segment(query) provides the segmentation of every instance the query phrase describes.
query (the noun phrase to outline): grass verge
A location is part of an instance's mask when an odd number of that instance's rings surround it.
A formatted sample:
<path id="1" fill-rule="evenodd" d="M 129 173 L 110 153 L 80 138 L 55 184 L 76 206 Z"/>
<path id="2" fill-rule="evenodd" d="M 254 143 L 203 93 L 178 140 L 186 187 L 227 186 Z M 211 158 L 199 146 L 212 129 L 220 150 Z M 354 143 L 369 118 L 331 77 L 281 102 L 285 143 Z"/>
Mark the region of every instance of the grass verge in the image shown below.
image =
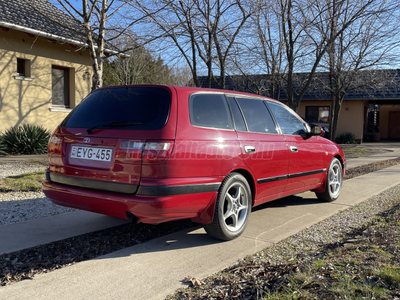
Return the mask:
<path id="1" fill-rule="evenodd" d="M 368 225 L 354 230 L 347 235 L 340 244 L 329 244 L 324 246 L 323 256 L 309 263 L 303 264 L 295 264 L 294 270 L 285 274 L 284 281 L 271 293 L 265 293 L 266 299 L 368 299 L 391 299 L 400 296 L 400 231 L 399 227 L 400 205 L 398 205 L 378 216 L 375 221 Z"/>
<path id="2" fill-rule="evenodd" d="M 25 192 L 30 191 L 41 191 L 41 184 L 45 177 L 44 171 L 37 171 L 39 172 L 25 173 L 20 175 L 14 176 L 10 176 L 0 180 L 0 192 L 6 192 L 21 191 Z"/>
<path id="3" fill-rule="evenodd" d="M 388 150 L 380 149 L 375 149 L 367 148 L 356 146 L 352 147 L 343 147 L 342 149 L 344 153 L 346 158 L 355 158 L 367 156 L 388 152 Z"/>

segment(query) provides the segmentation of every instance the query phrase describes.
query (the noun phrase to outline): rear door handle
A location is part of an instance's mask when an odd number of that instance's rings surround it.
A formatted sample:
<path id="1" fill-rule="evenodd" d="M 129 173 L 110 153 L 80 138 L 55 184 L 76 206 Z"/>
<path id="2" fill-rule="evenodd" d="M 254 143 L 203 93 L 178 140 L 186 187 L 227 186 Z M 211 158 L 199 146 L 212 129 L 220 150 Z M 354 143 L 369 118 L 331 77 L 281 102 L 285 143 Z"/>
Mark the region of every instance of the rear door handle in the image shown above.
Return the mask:
<path id="1" fill-rule="evenodd" d="M 245 152 L 248 153 L 255 153 L 256 151 L 255 147 L 251 146 L 244 146 Z"/>
<path id="2" fill-rule="evenodd" d="M 296 153 L 298 152 L 298 148 L 295 146 L 290 146 L 290 148 L 291 152 Z"/>

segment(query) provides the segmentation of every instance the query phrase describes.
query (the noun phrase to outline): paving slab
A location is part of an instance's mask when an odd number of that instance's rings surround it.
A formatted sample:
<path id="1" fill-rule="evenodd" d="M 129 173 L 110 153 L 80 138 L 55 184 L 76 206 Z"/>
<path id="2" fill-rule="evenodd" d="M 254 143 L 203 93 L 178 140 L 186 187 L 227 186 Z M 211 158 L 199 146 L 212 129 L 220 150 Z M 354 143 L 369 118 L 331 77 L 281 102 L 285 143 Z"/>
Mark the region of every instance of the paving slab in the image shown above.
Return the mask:
<path id="1" fill-rule="evenodd" d="M 83 211 L 75 211 L 67 213 L 29 220 L 24 222 L 4 225 L 0 225 L 0 254 L 8 253 L 68 238 L 91 232 L 108 228 L 127 223 L 129 220 L 110 217 L 104 215 Z"/>
<path id="2" fill-rule="evenodd" d="M 157 239 L 49 273 L 35 276 L 33 280 L 27 280 L 0 288 L 0 299 L 117 299 L 163 299 L 178 288 L 184 286 L 181 281 L 184 277 L 189 276 L 202 278 L 213 274 L 243 258 L 275 243 L 347 208 L 351 207 L 400 183 L 400 164 L 386 169 L 345 181 L 342 193 L 339 199 L 332 203 L 322 203 L 317 201 L 312 193 L 305 193 L 265 204 L 253 211 L 248 227 L 242 236 L 230 242 L 221 242 L 208 237 L 201 228 L 177 232 Z"/>

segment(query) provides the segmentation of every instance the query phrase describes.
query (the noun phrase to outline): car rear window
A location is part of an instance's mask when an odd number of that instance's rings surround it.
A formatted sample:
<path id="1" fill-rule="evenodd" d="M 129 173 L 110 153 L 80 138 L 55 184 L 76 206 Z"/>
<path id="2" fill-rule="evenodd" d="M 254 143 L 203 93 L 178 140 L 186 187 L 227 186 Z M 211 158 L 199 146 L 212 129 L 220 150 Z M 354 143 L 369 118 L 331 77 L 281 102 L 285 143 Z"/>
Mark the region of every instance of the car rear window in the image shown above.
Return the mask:
<path id="1" fill-rule="evenodd" d="M 170 93 L 166 89 L 159 87 L 119 87 L 117 88 L 108 88 L 95 91 L 91 94 L 79 105 L 75 108 L 72 112 L 64 121 L 62 126 L 66 127 L 89 128 L 93 127 L 100 128 L 118 127 L 118 129 L 155 130 L 162 128 L 166 124 L 170 110 L 171 100 Z"/>

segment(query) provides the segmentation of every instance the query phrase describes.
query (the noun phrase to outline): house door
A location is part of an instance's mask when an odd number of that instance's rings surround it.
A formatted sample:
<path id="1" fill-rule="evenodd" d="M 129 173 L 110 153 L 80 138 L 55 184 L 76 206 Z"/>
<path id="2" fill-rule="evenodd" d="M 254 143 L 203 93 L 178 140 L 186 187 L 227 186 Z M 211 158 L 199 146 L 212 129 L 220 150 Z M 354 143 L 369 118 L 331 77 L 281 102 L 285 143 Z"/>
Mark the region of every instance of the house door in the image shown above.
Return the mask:
<path id="1" fill-rule="evenodd" d="M 390 112 L 389 113 L 389 121 L 388 138 L 391 139 L 400 139 L 400 111 L 392 111 Z"/>

